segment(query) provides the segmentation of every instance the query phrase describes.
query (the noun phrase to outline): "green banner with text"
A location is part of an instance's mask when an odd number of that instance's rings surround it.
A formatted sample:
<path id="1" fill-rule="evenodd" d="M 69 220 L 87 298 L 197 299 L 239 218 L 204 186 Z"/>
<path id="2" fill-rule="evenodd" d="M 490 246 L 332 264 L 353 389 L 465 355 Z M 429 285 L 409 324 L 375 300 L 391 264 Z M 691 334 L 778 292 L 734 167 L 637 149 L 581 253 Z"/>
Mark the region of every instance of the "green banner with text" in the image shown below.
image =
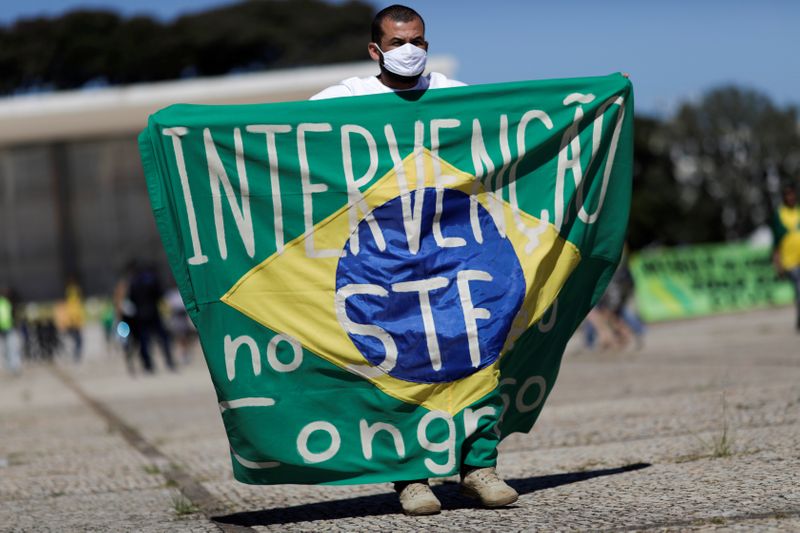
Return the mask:
<path id="1" fill-rule="evenodd" d="M 771 250 L 767 247 L 756 247 L 743 243 L 730 243 L 692 246 L 669 249 L 663 248 L 643 251 L 631 255 L 630 266 L 635 282 L 637 307 L 644 321 L 657 321 L 789 304 L 794 300 L 791 285 L 777 277 L 771 261 Z"/>

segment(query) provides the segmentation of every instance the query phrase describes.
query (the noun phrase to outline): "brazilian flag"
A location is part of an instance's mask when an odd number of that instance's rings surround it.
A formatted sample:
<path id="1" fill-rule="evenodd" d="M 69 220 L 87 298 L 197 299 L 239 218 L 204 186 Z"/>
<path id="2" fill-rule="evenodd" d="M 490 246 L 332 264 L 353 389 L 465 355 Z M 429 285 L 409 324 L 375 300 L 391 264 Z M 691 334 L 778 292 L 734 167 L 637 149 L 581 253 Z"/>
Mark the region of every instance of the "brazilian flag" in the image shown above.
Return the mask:
<path id="1" fill-rule="evenodd" d="M 619 76 L 496 84 L 316 101 L 230 106 L 173 105 L 152 115 L 139 140 L 152 209 L 177 283 L 200 338 L 227 433 L 235 478 L 246 483 L 364 483 L 452 475 L 464 460 L 491 461 L 502 437 L 531 429 L 555 383 L 565 345 L 609 281 L 621 254 L 631 195 L 633 95 L 630 81 Z"/>

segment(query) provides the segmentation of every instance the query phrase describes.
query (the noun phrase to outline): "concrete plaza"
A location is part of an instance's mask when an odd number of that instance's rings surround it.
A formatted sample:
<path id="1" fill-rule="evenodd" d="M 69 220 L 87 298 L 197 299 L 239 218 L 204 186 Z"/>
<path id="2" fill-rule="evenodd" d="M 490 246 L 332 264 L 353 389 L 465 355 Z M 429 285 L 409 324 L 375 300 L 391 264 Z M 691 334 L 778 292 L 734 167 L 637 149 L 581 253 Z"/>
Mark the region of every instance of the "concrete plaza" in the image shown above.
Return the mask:
<path id="1" fill-rule="evenodd" d="M 213 388 L 199 352 L 179 373 L 161 372 L 151 377 L 127 375 L 121 353 L 106 349 L 98 330 L 87 330 L 87 355 L 79 366 L 63 358 L 55 365 L 28 365 L 20 378 L 0 373 L 0 531 L 250 531 L 627 530 L 749 530 L 800 531 L 800 337 L 792 330 L 792 309 L 782 308 L 650 326 L 643 349 L 620 352 L 588 352 L 573 341 L 565 355 L 559 380 L 539 422 L 529 435 L 513 435 L 502 443 L 498 470 L 522 495 L 515 506 L 496 510 L 482 510 L 460 496 L 454 479 L 439 480 L 433 487 L 445 507 L 440 515 L 414 519 L 403 515 L 389 484 L 350 486 L 248 486 L 232 480 L 229 453 Z"/>

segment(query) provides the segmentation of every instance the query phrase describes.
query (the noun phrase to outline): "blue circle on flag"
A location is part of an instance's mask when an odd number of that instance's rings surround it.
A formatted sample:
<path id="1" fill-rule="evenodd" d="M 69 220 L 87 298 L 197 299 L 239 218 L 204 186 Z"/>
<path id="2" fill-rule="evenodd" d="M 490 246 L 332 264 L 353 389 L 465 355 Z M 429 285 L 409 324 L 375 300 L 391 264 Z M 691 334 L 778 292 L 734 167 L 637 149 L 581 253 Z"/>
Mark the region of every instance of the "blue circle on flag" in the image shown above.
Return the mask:
<path id="1" fill-rule="evenodd" d="M 490 213 L 477 201 L 472 212 L 470 196 L 458 190 L 444 189 L 441 194 L 441 208 L 437 236 L 435 222 L 437 191 L 429 187 L 421 193 L 413 192 L 406 196 L 409 205 L 405 209 L 399 196 L 371 211 L 371 217 L 364 217 L 346 244 L 336 272 L 337 315 L 341 324 L 365 359 L 397 379 L 422 383 L 450 382 L 470 375 L 496 361 L 499 356 L 524 297 L 525 285 L 523 272 L 511 242 L 501 235 Z M 413 233 L 419 234 L 418 249 L 413 251 Z M 417 201 L 422 201 L 421 213 L 413 217 Z M 412 215 L 404 224 L 404 212 Z"/>

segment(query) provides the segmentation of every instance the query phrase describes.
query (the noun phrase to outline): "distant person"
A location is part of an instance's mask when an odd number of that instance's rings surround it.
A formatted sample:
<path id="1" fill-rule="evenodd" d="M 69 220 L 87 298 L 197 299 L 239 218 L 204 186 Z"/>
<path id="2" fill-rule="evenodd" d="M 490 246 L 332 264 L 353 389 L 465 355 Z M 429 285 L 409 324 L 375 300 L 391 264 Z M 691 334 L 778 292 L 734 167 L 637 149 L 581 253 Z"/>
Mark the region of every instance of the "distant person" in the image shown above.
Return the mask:
<path id="1" fill-rule="evenodd" d="M 113 302 L 105 301 L 102 306 L 100 316 L 100 321 L 102 326 L 105 342 L 107 352 L 110 352 L 114 346 L 113 338 L 114 340 L 115 312 Z"/>
<path id="2" fill-rule="evenodd" d="M 797 193 L 794 185 L 785 185 L 782 191 L 782 202 L 774 216 L 772 228 L 774 237 L 773 263 L 778 274 L 791 280 L 795 293 L 796 318 L 795 327 L 800 333 L 800 208 L 797 204 Z"/>
<path id="3" fill-rule="evenodd" d="M 33 359 L 33 354 L 32 325 L 28 315 L 27 308 L 22 309 L 16 304 L 12 304 L 14 308 L 14 319 L 16 328 L 20 335 L 22 348 L 21 351 L 23 359 L 29 361 Z"/>
<path id="4" fill-rule="evenodd" d="M 169 330 L 179 351 L 179 361 L 183 364 L 187 364 L 190 362 L 191 350 L 191 346 L 195 336 L 195 330 L 186 309 L 181 295 L 177 287 L 172 287 L 166 294 L 164 298 L 168 308 L 169 316 L 168 320 Z"/>
<path id="5" fill-rule="evenodd" d="M 0 289 L 0 351 L 5 369 L 13 375 L 19 375 L 21 372 L 21 361 L 18 335 L 15 329 L 14 314 L 14 307 L 10 289 Z"/>
<path id="6" fill-rule="evenodd" d="M 619 348 L 616 336 L 612 326 L 613 317 L 605 293 L 595 307 L 591 309 L 587 315 L 582 327 L 584 336 L 585 345 L 589 350 L 593 350 L 597 348 L 604 351 Z"/>
<path id="7" fill-rule="evenodd" d="M 36 304 L 29 304 L 27 307 L 26 319 L 28 326 L 28 333 L 30 346 L 29 351 L 31 359 L 46 362 L 52 362 L 56 353 L 60 349 L 61 344 L 57 329 L 54 321 L 55 311 L 54 307 Z"/>
<path id="8" fill-rule="evenodd" d="M 156 271 L 150 265 L 141 265 L 135 270 L 128 287 L 128 299 L 132 305 L 132 330 L 137 333 L 142 365 L 146 372 L 151 373 L 155 370 L 150 352 L 150 341 L 155 337 L 160 343 L 166 366 L 171 370 L 175 370 L 175 366 L 172 356 L 169 337 L 160 316 L 159 306 L 163 293 Z"/>
<path id="9" fill-rule="evenodd" d="M 312 96 L 312 100 L 386 93 L 408 90 L 422 90 L 463 86 L 465 84 L 435 72 L 424 75 L 429 44 L 425 38 L 425 25 L 421 16 L 411 8 L 399 5 L 393 5 L 379 11 L 371 23 L 371 42 L 366 46 L 370 57 L 379 64 L 379 75 L 363 78 L 351 77 Z M 461 477 L 462 493 L 479 499 L 485 507 L 499 507 L 511 504 L 519 498 L 517 492 L 497 476 L 495 469 L 499 437 L 493 434 L 484 436 L 479 435 L 464 444 Z M 430 488 L 427 479 L 413 480 L 396 480 L 395 485 L 403 511 L 409 515 L 426 515 L 440 512 L 441 504 Z"/>
<path id="10" fill-rule="evenodd" d="M 73 341 L 73 356 L 75 361 L 79 363 L 82 358 L 83 348 L 83 329 L 85 321 L 85 313 L 81 290 L 76 278 L 71 275 L 65 290 L 64 319 L 64 326 L 65 332 Z"/>
<path id="11" fill-rule="evenodd" d="M 629 253 L 626 245 L 619 265 L 612 279 L 607 292 L 610 297 L 608 302 L 611 314 L 612 326 L 624 348 L 633 340 L 637 349 L 643 347 L 644 326 L 638 315 L 631 307 L 631 303 L 635 290 L 634 279 L 629 266 Z"/>
<path id="12" fill-rule="evenodd" d="M 126 265 L 114 288 L 113 297 L 113 303 L 115 319 L 115 331 L 120 343 L 125 359 L 127 369 L 130 375 L 134 375 L 136 371 L 134 360 L 134 352 L 138 347 L 139 337 L 135 327 L 135 306 L 130 300 L 128 294 L 131 280 L 136 272 L 136 261 L 129 261 Z"/>
<path id="13" fill-rule="evenodd" d="M 621 351 L 630 346 L 640 347 L 643 327 L 633 314 L 628 314 L 627 304 L 630 294 L 624 280 L 624 273 L 621 277 L 619 269 L 596 305 L 587 315 L 583 328 L 586 347 L 591 350 L 598 346 L 600 350 L 608 350 Z M 639 328 L 634 330 L 634 325 Z"/>

